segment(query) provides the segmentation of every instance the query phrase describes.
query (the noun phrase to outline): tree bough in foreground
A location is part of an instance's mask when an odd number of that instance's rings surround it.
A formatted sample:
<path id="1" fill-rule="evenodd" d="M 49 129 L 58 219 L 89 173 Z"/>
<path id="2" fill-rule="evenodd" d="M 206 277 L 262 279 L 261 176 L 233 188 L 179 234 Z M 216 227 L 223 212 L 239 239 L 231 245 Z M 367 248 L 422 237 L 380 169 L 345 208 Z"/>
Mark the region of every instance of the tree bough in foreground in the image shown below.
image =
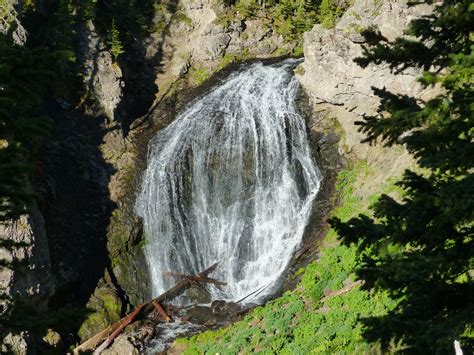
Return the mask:
<path id="1" fill-rule="evenodd" d="M 434 14 L 412 21 L 408 33 L 418 40 L 399 38 L 392 42 L 387 41 L 380 33 L 370 30 L 363 32 L 370 47 L 365 49 L 364 57 L 356 60 L 363 68 L 371 63 L 388 63 L 394 71 L 410 67 L 424 68 L 425 72 L 419 80 L 425 87 L 440 85 L 442 93 L 427 101 L 394 94 L 382 89 L 373 89 L 381 99 L 378 115 L 357 123 L 366 135 L 365 142 L 373 144 L 382 140 L 386 146 L 403 143 L 425 173 L 421 174 L 407 170 L 397 184 L 405 191 L 401 202 L 383 194 L 372 207 L 373 217 L 361 215 L 344 223 L 336 218 L 329 220 L 345 244 L 355 243 L 358 247 L 358 276 L 365 280 L 365 288 L 386 291 L 399 302 L 397 307 L 385 316 L 363 319 L 366 341 L 380 341 L 385 348 L 389 348 L 391 341 L 402 342 L 406 350 L 444 352 L 452 348 L 453 341 L 457 338 L 465 351 L 474 348 L 474 218 L 474 100 L 473 89 L 474 56 L 473 49 L 474 5 L 469 1 L 446 1 L 435 4 Z"/>

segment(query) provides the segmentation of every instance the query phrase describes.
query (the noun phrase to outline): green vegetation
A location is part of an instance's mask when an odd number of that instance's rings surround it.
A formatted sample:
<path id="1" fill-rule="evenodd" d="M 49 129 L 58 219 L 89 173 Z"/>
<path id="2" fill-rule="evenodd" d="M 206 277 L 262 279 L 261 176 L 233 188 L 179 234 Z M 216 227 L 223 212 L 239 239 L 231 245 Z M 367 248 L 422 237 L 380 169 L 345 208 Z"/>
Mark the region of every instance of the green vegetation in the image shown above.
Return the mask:
<path id="1" fill-rule="evenodd" d="M 337 20 L 341 16 L 345 9 L 345 7 L 341 7 L 337 1 L 331 0 L 322 0 L 319 7 L 318 20 L 324 28 L 333 28 L 335 25 Z"/>
<path id="2" fill-rule="evenodd" d="M 217 65 L 217 70 L 220 70 L 226 67 L 231 64 L 236 62 L 240 60 L 239 56 L 235 54 L 231 53 L 226 53 L 221 59 L 218 66 Z"/>
<path id="3" fill-rule="evenodd" d="M 300 75 L 301 76 L 305 74 L 305 71 L 303 66 L 302 65 L 298 65 L 295 69 L 294 72 L 296 75 Z"/>
<path id="4" fill-rule="evenodd" d="M 247 48 L 242 51 L 242 52 L 238 54 L 232 53 L 226 53 L 221 59 L 217 67 L 216 68 L 217 71 L 221 70 L 229 65 L 233 63 L 240 62 L 247 60 L 251 58 L 251 56 Z"/>
<path id="5" fill-rule="evenodd" d="M 209 78 L 211 74 L 210 73 L 206 68 L 200 66 L 198 67 L 191 67 L 189 70 L 189 79 L 193 85 L 198 85 L 202 83 Z"/>
<path id="6" fill-rule="evenodd" d="M 474 46 L 472 40 L 472 24 L 474 20 L 474 5 L 464 1 L 445 1 L 435 7 L 434 14 L 412 21 L 408 33 L 419 40 L 398 38 L 391 43 L 371 29 L 364 32 L 366 39 L 372 46 L 366 49 L 364 57 L 356 60 L 364 67 L 371 63 L 387 63 L 393 68 L 414 66 L 426 70 L 419 81 L 426 89 L 439 84 L 444 90 L 435 90 L 432 98 L 426 101 L 407 96 L 396 95 L 385 90 L 373 89 L 381 99 L 380 114 L 358 123 L 367 136 L 366 141 L 372 143 L 381 138 L 387 146 L 404 144 L 423 170 L 423 174 L 408 169 L 396 185 L 404 191 L 404 197 L 400 202 L 385 194 L 373 205 L 373 218 L 362 215 L 347 221 L 335 218 L 331 221 L 346 245 L 358 244 L 357 255 L 361 261 L 356 270 L 357 275 L 366 281 L 365 287 L 399 300 L 398 307 L 387 314 L 368 318 L 363 321 L 365 328 L 364 337 L 369 341 L 380 341 L 385 348 L 392 341 L 402 342 L 411 351 L 448 352 L 456 338 L 467 352 L 474 347 L 473 315 L 474 311 L 474 173 L 474 105 Z"/>
<path id="7" fill-rule="evenodd" d="M 282 35 L 285 40 L 301 42 L 303 33 L 309 30 L 317 23 L 321 23 L 324 27 L 329 28 L 333 27 L 338 19 L 349 5 L 349 2 L 333 0 L 286 0 L 276 1 L 272 0 L 268 1 L 252 0 L 239 0 L 227 4 L 232 6 L 218 18 L 218 22 L 224 25 L 228 25 L 237 17 L 244 19 L 248 19 L 255 18 L 262 19 L 264 27 L 274 30 L 278 34 Z M 301 47 L 292 55 L 298 56 L 302 54 Z"/>
<path id="8" fill-rule="evenodd" d="M 114 21 L 120 34 L 125 48 L 131 45 L 131 44 L 154 30 L 152 21 L 155 10 L 155 1 L 151 0 L 117 0 L 107 1 L 97 0 L 97 4 L 95 18 L 98 29 L 103 33 L 107 33 L 112 27 Z M 176 11 L 174 5 L 165 1 L 161 4 L 168 10 Z"/>
<path id="9" fill-rule="evenodd" d="M 112 22 L 111 28 L 108 34 L 108 42 L 110 49 L 110 51 L 114 60 L 118 59 L 120 55 L 124 53 L 124 50 L 123 45 L 120 39 L 120 33 L 116 26 L 115 19 L 113 19 Z"/>
<path id="10" fill-rule="evenodd" d="M 2 88 L 2 94 L 0 100 L 0 162 L 0 187 L 1 191 L 0 204 L 0 220 L 6 220 L 25 212 L 32 196 L 27 183 L 27 178 L 39 139 L 47 133 L 50 120 L 37 114 L 44 97 L 52 92 L 58 79 L 58 73 L 51 69 L 61 67 L 71 57 L 70 53 L 64 51 L 51 53 L 45 48 L 30 49 L 14 45 L 9 37 L 5 35 L 0 35 L 0 84 Z"/>

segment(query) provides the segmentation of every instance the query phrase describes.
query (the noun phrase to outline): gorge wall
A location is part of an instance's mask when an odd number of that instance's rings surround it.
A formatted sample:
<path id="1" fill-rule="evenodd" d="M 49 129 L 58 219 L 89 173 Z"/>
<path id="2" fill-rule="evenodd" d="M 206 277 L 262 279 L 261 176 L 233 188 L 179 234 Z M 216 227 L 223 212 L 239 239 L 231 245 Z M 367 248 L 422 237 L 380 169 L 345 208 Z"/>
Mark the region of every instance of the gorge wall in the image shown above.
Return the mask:
<path id="1" fill-rule="evenodd" d="M 304 35 L 304 62 L 295 73 L 311 99 L 316 116 L 326 119 L 336 119 L 342 130 L 341 151 L 346 154 L 351 154 L 358 159 L 362 159 L 384 171 L 383 179 L 399 174 L 412 162 L 402 148 L 384 148 L 380 145 L 372 146 L 360 142 L 365 138 L 364 134 L 358 131 L 355 122 L 362 120 L 364 116 L 377 115 L 380 101 L 371 88 L 384 88 L 398 94 L 407 94 L 419 97 L 426 97 L 433 94 L 431 90 L 422 91 L 417 79 L 421 72 L 411 68 L 397 72 L 390 69 L 388 64 L 375 65 L 371 64 L 363 69 L 353 60 L 363 55 L 365 40 L 361 33 L 363 29 L 371 27 L 379 29 L 382 35 L 390 41 L 403 35 L 411 20 L 430 13 L 430 5 L 409 6 L 407 1 L 383 1 L 359 0 L 346 11 L 334 29 L 325 29 L 320 25 L 315 25 L 313 29 Z"/>

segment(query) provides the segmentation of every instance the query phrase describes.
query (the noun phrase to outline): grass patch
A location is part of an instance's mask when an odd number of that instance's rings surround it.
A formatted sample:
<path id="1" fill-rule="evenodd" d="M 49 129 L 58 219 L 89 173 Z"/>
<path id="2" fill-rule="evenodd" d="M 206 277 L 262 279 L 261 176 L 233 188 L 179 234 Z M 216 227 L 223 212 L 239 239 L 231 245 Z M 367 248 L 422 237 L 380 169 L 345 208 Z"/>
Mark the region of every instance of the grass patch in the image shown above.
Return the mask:
<path id="1" fill-rule="evenodd" d="M 197 67 L 191 67 L 189 70 L 189 78 L 190 82 L 194 85 L 198 85 L 202 83 L 210 77 L 211 75 L 208 69 L 205 68 L 200 66 L 195 66 Z"/>

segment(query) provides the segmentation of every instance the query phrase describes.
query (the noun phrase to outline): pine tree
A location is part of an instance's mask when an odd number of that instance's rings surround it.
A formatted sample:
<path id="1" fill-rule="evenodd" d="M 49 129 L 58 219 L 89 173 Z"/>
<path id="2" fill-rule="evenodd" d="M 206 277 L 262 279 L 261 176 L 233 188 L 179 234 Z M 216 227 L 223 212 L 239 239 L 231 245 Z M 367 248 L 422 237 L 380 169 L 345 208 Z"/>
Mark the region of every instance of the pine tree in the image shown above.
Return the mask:
<path id="1" fill-rule="evenodd" d="M 51 52 L 44 48 L 37 48 L 31 49 L 13 44 L 12 40 L 10 35 L 0 34 L 0 181 L 0 223 L 16 218 L 26 213 L 34 200 L 34 194 L 31 188 L 30 180 L 35 151 L 39 142 L 47 133 L 50 126 L 50 120 L 45 117 L 39 116 L 38 112 L 46 95 L 52 91 L 59 76 L 56 71 L 69 57 L 68 52 Z M 22 242 L 15 244 L 7 240 L 0 240 L 0 247 L 9 249 L 15 247 L 21 246 Z M 0 259 L 0 265 L 7 265 L 8 261 Z"/>
<path id="2" fill-rule="evenodd" d="M 109 40 L 108 42 L 110 47 L 110 51 L 114 60 L 117 60 L 120 56 L 120 55 L 124 53 L 124 49 L 122 43 L 120 39 L 120 33 L 116 25 L 115 20 L 114 18 L 112 21 L 111 28 L 109 32 Z"/>
<path id="3" fill-rule="evenodd" d="M 413 66 L 426 70 L 419 81 L 426 87 L 440 85 L 443 92 L 429 101 L 394 94 L 382 89 L 373 90 L 382 99 L 378 115 L 357 123 L 367 137 L 364 141 L 373 144 L 382 139 L 385 145 L 404 144 L 426 173 L 422 174 L 407 170 L 398 184 L 405 192 L 403 200 L 397 201 L 384 194 L 373 207 L 373 218 L 362 215 L 345 223 L 337 219 L 330 221 L 345 243 L 354 243 L 358 245 L 360 263 L 357 272 L 366 282 L 366 287 L 377 292 L 386 292 L 399 301 L 398 307 L 387 315 L 363 320 L 367 339 L 373 341 L 380 340 L 386 348 L 392 340 L 404 342 L 407 351 L 446 352 L 450 350 L 455 339 L 460 340 L 464 350 L 472 349 L 474 340 L 474 161 L 474 75 L 474 46 L 472 40 L 474 20 L 474 5 L 469 1 L 448 0 L 436 4 L 434 13 L 411 22 L 408 33 L 417 39 L 400 38 L 390 43 L 378 31 L 368 30 L 363 33 L 369 45 L 363 57 L 356 60 L 360 65 L 387 63 L 396 71 Z"/>
<path id="4" fill-rule="evenodd" d="M 334 27 L 336 21 L 342 11 L 343 10 L 339 10 L 334 0 L 322 0 L 319 9 L 318 20 L 324 28 L 330 28 Z"/>
<path id="5" fill-rule="evenodd" d="M 0 221 L 15 217 L 25 212 L 32 196 L 26 177 L 29 170 L 29 159 L 39 138 L 47 132 L 49 125 L 49 119 L 35 115 L 41 104 L 44 96 L 52 87 L 44 83 L 54 83 L 55 72 L 51 70 L 57 66 L 60 53 L 49 53 L 45 48 L 31 49 L 14 45 L 9 37 L 5 35 L 0 35 L 0 85 L 2 89 L 0 95 Z"/>

